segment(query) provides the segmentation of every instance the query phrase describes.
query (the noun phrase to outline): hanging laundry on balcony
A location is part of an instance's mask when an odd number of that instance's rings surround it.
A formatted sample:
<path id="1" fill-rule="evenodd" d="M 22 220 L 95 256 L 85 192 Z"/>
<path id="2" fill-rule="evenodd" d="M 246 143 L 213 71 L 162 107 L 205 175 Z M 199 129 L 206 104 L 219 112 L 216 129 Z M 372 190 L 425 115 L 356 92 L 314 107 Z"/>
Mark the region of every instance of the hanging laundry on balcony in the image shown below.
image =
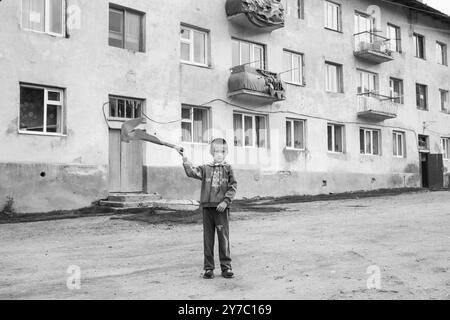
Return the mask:
<path id="1" fill-rule="evenodd" d="M 265 103 L 285 100 L 285 90 L 284 85 L 278 74 L 271 72 L 255 68 L 248 65 L 241 65 L 231 69 L 231 74 L 229 80 L 229 97 L 245 98 L 254 102 L 260 102 Z"/>
<path id="2" fill-rule="evenodd" d="M 284 27 L 285 21 L 285 12 L 281 0 L 227 0 L 226 5 L 226 13 L 230 20 L 240 25 L 245 27 L 262 29 L 270 31 Z"/>

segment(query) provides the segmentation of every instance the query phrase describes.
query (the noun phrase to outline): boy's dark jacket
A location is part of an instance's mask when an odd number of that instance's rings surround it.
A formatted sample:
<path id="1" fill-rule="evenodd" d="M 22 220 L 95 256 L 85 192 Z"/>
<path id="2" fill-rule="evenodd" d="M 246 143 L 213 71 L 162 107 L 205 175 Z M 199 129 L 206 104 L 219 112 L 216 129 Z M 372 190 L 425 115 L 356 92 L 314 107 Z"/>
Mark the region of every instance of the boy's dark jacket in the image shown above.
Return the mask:
<path id="1" fill-rule="evenodd" d="M 195 167 L 187 160 L 183 165 L 186 173 L 188 177 L 200 180 L 202 181 L 201 196 L 200 202 L 202 207 L 206 208 L 211 207 L 217 207 L 220 203 L 225 202 L 230 206 L 236 195 L 237 188 L 237 184 L 232 167 L 228 163 L 216 164 L 213 163 L 196 167 Z"/>

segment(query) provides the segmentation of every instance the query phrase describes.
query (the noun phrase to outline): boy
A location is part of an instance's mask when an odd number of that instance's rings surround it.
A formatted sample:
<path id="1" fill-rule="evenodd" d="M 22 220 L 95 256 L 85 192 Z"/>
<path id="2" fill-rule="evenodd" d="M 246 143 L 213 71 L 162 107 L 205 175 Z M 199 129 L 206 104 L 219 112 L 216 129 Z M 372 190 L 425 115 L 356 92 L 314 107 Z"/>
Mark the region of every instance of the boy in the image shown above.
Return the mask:
<path id="1" fill-rule="evenodd" d="M 209 164 L 197 167 L 193 166 L 184 155 L 183 151 L 179 151 L 183 158 L 183 166 L 188 177 L 200 180 L 202 181 L 201 196 L 201 206 L 203 210 L 204 250 L 204 259 L 205 279 L 213 279 L 215 266 L 214 263 L 214 252 L 215 232 L 217 228 L 219 244 L 219 252 L 222 274 L 224 278 L 230 279 L 234 277 L 231 264 L 229 237 L 229 212 L 231 204 L 235 197 L 237 189 L 237 184 L 232 167 L 225 162 L 228 152 L 228 145 L 225 139 L 216 139 L 211 142 L 210 151 L 214 161 Z"/>

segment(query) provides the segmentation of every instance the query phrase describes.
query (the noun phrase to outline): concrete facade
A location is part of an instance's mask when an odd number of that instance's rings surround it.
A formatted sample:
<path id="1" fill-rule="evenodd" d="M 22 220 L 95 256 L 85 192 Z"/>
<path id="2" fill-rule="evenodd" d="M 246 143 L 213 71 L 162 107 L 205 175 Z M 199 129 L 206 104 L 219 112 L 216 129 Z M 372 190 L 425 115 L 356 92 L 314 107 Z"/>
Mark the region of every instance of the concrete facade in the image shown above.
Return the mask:
<path id="1" fill-rule="evenodd" d="M 239 197 L 296 195 L 421 186 L 420 165 L 417 134 L 430 135 L 430 153 L 442 153 L 440 138 L 450 136 L 450 115 L 440 111 L 439 89 L 450 90 L 450 76 L 449 67 L 436 64 L 436 40 L 450 45 L 449 25 L 425 15 L 381 1 L 349 0 L 336 0 L 342 7 L 342 33 L 324 29 L 323 1 L 304 0 L 304 19 L 298 19 L 292 12 L 287 18 L 285 27 L 270 33 L 251 31 L 229 22 L 225 10 L 225 0 L 142 1 L 118 0 L 110 2 L 145 13 L 145 52 L 137 52 L 108 46 L 108 17 L 109 1 L 67 0 L 68 20 L 67 37 L 57 37 L 25 30 L 21 26 L 21 1 L 6 0 L 0 3 L 0 94 L 0 146 L 0 208 L 9 196 L 13 198 L 19 213 L 80 208 L 108 196 L 109 134 L 101 107 L 111 95 L 145 99 L 146 114 L 161 123 L 181 119 L 181 104 L 200 105 L 216 99 L 222 99 L 267 116 L 269 127 L 269 147 L 265 149 L 231 147 L 229 161 L 235 167 L 239 184 Z M 232 66 L 232 37 L 265 45 L 267 70 L 283 73 L 282 57 L 283 49 L 304 53 L 306 85 L 302 86 L 287 84 L 286 101 L 264 105 L 235 101 L 227 98 L 229 70 Z M 22 134 L 18 130 L 18 118 L 20 103 L 20 82 L 62 88 L 65 95 L 65 134 L 56 136 Z M 394 53 L 394 61 L 376 65 L 365 62 L 353 55 L 354 11 L 366 12 L 369 6 L 375 4 L 381 8 L 381 26 L 384 36 L 389 22 L 401 27 L 402 53 Z M 143 192 L 159 193 L 165 198 L 199 199 L 199 184 L 184 177 L 179 155 L 175 151 L 147 144 L 144 157 L 145 173 Z M 357 68 L 378 73 L 380 94 L 389 95 L 389 77 L 404 79 L 405 104 L 400 105 L 397 118 L 378 123 L 363 120 L 357 116 Z M 210 67 L 201 67 L 180 62 L 180 22 L 209 31 Z M 157 124 L 149 121 L 145 126 L 148 131 L 185 147 L 187 155 L 197 164 L 210 161 L 209 145 L 181 143 L 181 123 Z M 224 137 L 233 142 L 233 112 L 248 112 L 215 100 L 207 105 L 210 112 L 211 137 Z M 306 151 L 285 150 L 285 118 L 306 120 Z M 382 156 L 360 155 L 359 132 L 360 127 L 381 129 Z M 330 93 L 325 91 L 325 60 L 343 65 L 344 93 Z M 345 123 L 345 152 L 338 154 L 327 152 L 327 123 Z M 392 134 L 393 130 L 406 132 L 406 158 L 393 157 Z M 428 85 L 429 111 L 419 111 L 416 106 L 416 83 Z M 426 37 L 427 60 L 415 58 L 412 35 L 415 31 Z M 445 180 L 447 187 L 449 161 L 445 160 Z M 118 128 L 122 123 L 109 120 L 109 126 Z M 70 21 L 72 14 L 79 12 L 75 21 Z"/>

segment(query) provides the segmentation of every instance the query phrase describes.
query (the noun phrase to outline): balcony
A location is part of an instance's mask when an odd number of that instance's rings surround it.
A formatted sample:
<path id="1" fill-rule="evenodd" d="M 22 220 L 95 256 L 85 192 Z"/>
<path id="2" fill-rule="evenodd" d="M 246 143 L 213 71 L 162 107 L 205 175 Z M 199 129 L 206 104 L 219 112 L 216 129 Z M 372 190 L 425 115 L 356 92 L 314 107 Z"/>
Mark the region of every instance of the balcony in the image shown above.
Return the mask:
<path id="1" fill-rule="evenodd" d="M 264 104 L 273 103 L 279 101 L 285 100 L 285 90 L 284 85 L 278 74 L 271 72 L 255 68 L 248 65 L 240 65 L 231 69 L 231 73 L 228 84 L 228 97 L 242 100 L 246 102 L 250 102 Z"/>
<path id="2" fill-rule="evenodd" d="M 393 119 L 397 117 L 398 113 L 398 105 L 392 97 L 384 96 L 371 92 L 358 95 L 358 116 L 365 119 L 376 122 L 381 122 L 389 119 Z"/>
<path id="3" fill-rule="evenodd" d="M 389 39 L 375 34 L 371 32 L 366 31 L 359 33 L 355 34 L 355 48 L 354 55 L 362 59 L 378 64 L 394 60 L 393 53 L 390 49 L 390 41 Z"/>
<path id="4" fill-rule="evenodd" d="M 283 6 L 279 0 L 227 0 L 226 5 L 226 12 L 229 20 L 239 26 L 259 32 L 271 32 L 277 29 L 285 27 L 285 14 Z"/>

